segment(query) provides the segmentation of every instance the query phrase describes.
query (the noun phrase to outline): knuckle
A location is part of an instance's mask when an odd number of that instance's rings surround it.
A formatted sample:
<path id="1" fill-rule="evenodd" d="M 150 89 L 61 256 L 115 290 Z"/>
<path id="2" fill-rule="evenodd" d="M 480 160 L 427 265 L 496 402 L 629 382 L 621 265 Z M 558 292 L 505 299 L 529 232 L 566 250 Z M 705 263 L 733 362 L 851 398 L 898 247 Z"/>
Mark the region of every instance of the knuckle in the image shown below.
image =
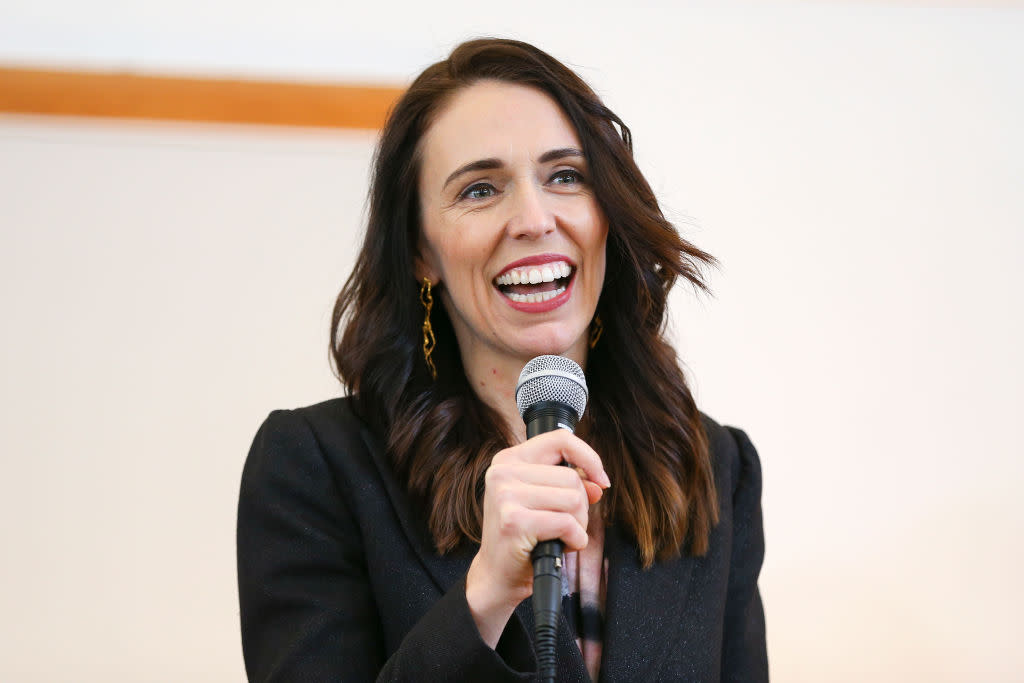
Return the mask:
<path id="1" fill-rule="evenodd" d="M 577 521 L 585 528 L 586 528 L 588 518 L 589 518 L 588 510 L 588 506 L 584 503 L 575 509 L 572 514 Z"/>
<path id="2" fill-rule="evenodd" d="M 560 443 L 567 444 L 571 443 L 574 440 L 578 439 L 573 432 L 566 429 L 559 429 L 554 432 L 558 435 L 557 438 Z"/>
<path id="3" fill-rule="evenodd" d="M 582 487 L 582 480 L 579 474 L 575 468 L 567 467 L 562 467 L 560 470 L 560 478 L 565 488 L 578 489 Z"/>
<path id="4" fill-rule="evenodd" d="M 490 484 L 497 485 L 506 480 L 508 475 L 508 467 L 501 463 L 492 463 L 491 466 L 486 470 L 485 477 L 485 483 Z"/>
<path id="5" fill-rule="evenodd" d="M 497 503 L 502 506 L 506 506 L 515 504 L 516 498 L 514 491 L 509 487 L 504 485 L 500 485 L 495 487 L 492 495 Z"/>
<path id="6" fill-rule="evenodd" d="M 513 503 L 506 502 L 499 507 L 499 526 L 503 534 L 514 534 L 522 527 L 523 519 L 523 510 Z"/>

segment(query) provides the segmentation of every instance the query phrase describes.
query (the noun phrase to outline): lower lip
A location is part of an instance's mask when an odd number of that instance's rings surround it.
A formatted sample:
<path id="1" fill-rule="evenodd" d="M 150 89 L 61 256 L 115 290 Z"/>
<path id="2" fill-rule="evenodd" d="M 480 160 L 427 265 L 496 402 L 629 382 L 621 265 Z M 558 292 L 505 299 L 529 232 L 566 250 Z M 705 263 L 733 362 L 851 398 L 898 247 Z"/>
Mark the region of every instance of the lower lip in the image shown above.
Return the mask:
<path id="1" fill-rule="evenodd" d="M 551 311 L 565 304 L 570 298 L 577 274 L 578 273 L 574 272 L 567 285 L 565 290 L 557 296 L 542 302 L 520 302 L 514 301 L 506 296 L 499 290 L 497 293 L 509 306 L 518 311 L 529 313 L 543 313 Z"/>

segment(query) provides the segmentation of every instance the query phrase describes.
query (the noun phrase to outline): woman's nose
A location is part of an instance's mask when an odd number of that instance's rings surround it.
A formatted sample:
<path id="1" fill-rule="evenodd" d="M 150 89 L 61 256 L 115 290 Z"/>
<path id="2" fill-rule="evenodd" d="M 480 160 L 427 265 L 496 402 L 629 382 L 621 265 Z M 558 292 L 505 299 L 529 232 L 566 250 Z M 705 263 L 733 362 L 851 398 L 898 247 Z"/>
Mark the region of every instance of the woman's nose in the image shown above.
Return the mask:
<path id="1" fill-rule="evenodd" d="M 510 235 L 514 238 L 520 238 L 527 239 L 539 237 L 555 229 L 555 218 L 551 208 L 548 204 L 542 188 L 531 182 L 526 182 L 519 184 L 514 193 L 513 211 L 508 220 L 507 228 Z"/>

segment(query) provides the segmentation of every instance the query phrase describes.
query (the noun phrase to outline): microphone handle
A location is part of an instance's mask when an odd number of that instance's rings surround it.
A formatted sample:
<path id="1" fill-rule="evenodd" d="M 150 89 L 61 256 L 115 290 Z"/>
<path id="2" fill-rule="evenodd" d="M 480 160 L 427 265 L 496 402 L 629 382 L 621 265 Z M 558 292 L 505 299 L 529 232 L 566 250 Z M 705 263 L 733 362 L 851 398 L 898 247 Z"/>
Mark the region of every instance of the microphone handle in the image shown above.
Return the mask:
<path id="1" fill-rule="evenodd" d="M 556 673 L 556 646 L 561 604 L 562 583 L 561 574 L 564 545 L 559 539 L 538 542 L 531 554 L 534 572 L 532 603 L 535 623 L 535 650 L 538 661 L 538 677 L 540 681 L 554 681 Z M 558 429 L 567 429 L 573 433 L 578 420 L 576 412 L 568 405 L 554 400 L 531 405 L 524 414 L 528 438 Z"/>
<path id="2" fill-rule="evenodd" d="M 538 661 L 538 677 L 540 681 L 554 681 L 556 672 L 556 647 L 561 604 L 562 583 L 561 574 L 563 551 L 563 544 L 559 539 L 539 542 L 531 554 L 533 562 L 534 573 L 532 603 L 535 623 L 535 650 Z"/>

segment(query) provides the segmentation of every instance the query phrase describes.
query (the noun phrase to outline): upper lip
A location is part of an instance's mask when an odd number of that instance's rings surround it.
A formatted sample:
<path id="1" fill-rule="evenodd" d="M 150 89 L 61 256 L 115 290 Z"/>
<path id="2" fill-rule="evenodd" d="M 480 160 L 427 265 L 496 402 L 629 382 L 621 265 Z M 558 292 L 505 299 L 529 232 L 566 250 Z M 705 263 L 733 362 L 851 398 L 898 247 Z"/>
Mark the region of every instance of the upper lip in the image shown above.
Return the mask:
<path id="1" fill-rule="evenodd" d="M 528 256 L 508 264 L 494 277 L 497 278 L 514 269 L 519 268 L 536 265 L 541 265 L 561 261 L 567 263 L 570 267 L 575 268 L 576 266 L 575 262 L 566 256 L 559 254 L 546 253 L 536 255 Z"/>

